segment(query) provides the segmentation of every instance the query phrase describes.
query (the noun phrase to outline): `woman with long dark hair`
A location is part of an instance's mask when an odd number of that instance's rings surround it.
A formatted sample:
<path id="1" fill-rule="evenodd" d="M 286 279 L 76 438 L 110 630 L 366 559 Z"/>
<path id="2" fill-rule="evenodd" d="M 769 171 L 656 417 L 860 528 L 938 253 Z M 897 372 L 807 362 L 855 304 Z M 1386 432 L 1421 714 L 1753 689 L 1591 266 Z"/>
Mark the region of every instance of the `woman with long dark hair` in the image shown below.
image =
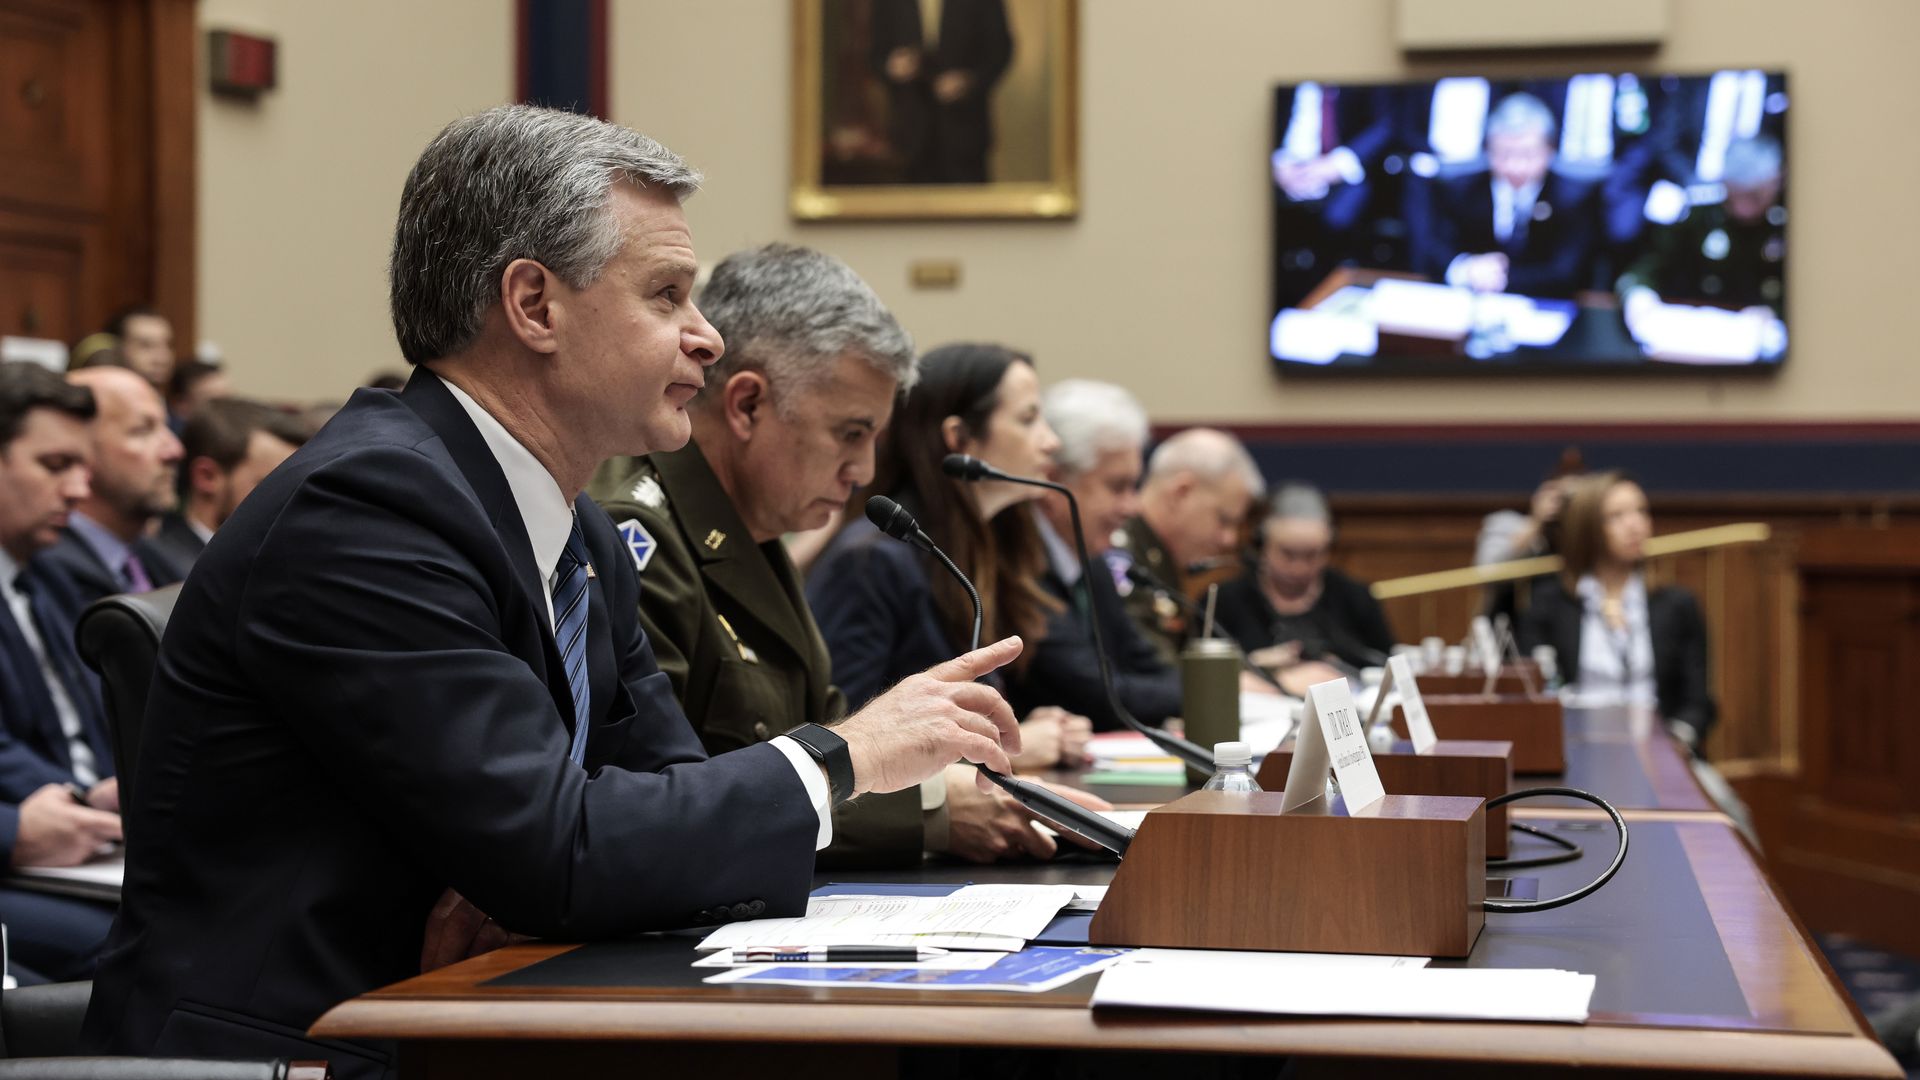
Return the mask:
<path id="1" fill-rule="evenodd" d="M 1061 607 L 1040 585 L 1047 557 L 1030 513 L 1009 511 L 1040 496 L 1041 489 L 1001 482 L 963 482 L 945 475 L 940 464 L 949 453 L 970 454 L 1011 475 L 1042 476 L 1059 442 L 1041 414 L 1039 380 L 1030 357 L 1001 345 L 956 343 L 930 351 L 921 358 L 919 379 L 898 405 L 877 447 L 875 480 L 853 496 L 840 531 L 815 561 L 807 581 L 807 597 L 832 656 L 834 679 L 853 708 L 909 675 L 969 647 L 974 608 L 963 588 L 930 557 L 881 533 L 865 516 L 864 504 L 871 495 L 887 495 L 909 510 L 923 529 L 974 583 L 983 602 L 982 642 L 1018 634 L 1027 645 L 1014 667 L 1028 664 L 1052 614 Z M 1022 725 L 1023 749 L 1015 765 L 1031 768 L 1080 759 L 1091 727 L 1086 719 L 1055 708 L 1034 710 Z"/>

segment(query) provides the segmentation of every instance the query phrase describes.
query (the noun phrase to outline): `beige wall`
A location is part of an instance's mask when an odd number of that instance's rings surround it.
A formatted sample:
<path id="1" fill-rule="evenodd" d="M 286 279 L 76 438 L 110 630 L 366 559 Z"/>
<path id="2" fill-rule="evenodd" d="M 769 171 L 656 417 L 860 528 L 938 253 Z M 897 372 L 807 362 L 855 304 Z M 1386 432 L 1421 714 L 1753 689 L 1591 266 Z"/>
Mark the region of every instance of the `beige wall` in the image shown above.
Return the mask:
<path id="1" fill-rule="evenodd" d="M 253 31 L 273 36 L 279 43 L 279 87 L 253 104 L 232 104 L 199 90 L 199 323 L 201 336 L 219 343 L 243 392 L 283 399 L 342 399 L 375 368 L 403 367 L 386 313 L 385 265 L 395 210 L 406 172 L 427 140 L 450 119 L 509 99 L 513 91 L 512 1 L 503 0 L 200 0 L 202 26 Z"/>
<path id="2" fill-rule="evenodd" d="M 662 139 L 709 173 L 708 187 L 688 208 L 706 257 L 775 238 L 808 243 L 842 255 L 873 283 L 924 345 L 961 337 L 996 337 L 1035 350 L 1048 377 L 1101 376 L 1130 385 L 1159 420 L 1382 421 L 1912 418 L 1920 398 L 1903 358 L 1912 251 L 1920 239 L 1920 141 L 1920 102 L 1908 71 L 1920 6 L 1907 0 L 1674 0 L 1669 44 L 1652 58 L 1529 59 L 1508 70 L 1553 71 L 1625 64 L 1687 72 L 1734 64 L 1787 68 L 1793 76 L 1793 361 L 1778 379 L 1726 378 L 1311 382 L 1277 380 L 1264 357 L 1269 223 L 1264 161 L 1272 83 L 1300 78 L 1379 79 L 1500 65 L 1476 59 L 1408 65 L 1392 43 L 1392 0 L 1211 0 L 1172 8 L 1162 0 L 1082 0 L 1084 213 L 1074 223 L 797 225 L 787 218 L 790 21 L 780 0 L 612 0 L 611 87 L 613 117 Z M 507 0 L 297 3 L 293 0 L 203 0 L 204 18 L 277 33 L 285 60 L 281 88 L 256 112 L 210 102 L 202 107 L 202 330 L 225 346 L 247 387 L 308 397 L 335 392 L 395 356 L 384 313 L 382 263 L 396 192 L 413 155 L 445 119 L 510 92 L 511 42 Z M 925 256 L 960 258 L 965 278 L 958 290 L 919 292 L 907 287 L 907 264 Z"/>

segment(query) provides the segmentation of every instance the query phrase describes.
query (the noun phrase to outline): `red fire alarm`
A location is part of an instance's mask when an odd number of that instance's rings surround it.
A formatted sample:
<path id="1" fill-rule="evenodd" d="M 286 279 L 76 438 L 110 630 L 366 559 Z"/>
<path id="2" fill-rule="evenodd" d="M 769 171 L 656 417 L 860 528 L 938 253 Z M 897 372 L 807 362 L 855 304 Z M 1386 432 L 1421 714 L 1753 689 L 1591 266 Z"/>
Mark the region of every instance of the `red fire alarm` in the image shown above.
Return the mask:
<path id="1" fill-rule="evenodd" d="M 233 31 L 215 30 L 208 34 L 208 65 L 211 89 L 219 94 L 252 99 L 276 86 L 276 42 L 270 38 Z"/>

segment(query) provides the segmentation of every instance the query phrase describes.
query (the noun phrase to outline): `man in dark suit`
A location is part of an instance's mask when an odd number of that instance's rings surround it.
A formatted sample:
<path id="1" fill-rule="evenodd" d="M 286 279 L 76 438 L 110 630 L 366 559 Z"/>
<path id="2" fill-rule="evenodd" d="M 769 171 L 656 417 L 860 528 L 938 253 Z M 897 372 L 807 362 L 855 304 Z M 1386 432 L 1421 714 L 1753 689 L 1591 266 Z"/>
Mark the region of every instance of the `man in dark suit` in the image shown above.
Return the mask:
<path id="1" fill-rule="evenodd" d="M 1529 296 L 1560 297 L 1588 287 L 1598 234 L 1595 184 L 1570 180 L 1551 171 L 1556 153 L 1556 125 L 1551 111 L 1534 96 L 1518 92 L 1502 100 L 1490 113 L 1485 134 L 1488 169 L 1438 183 L 1437 208 L 1421 269 L 1438 279 L 1479 292 L 1511 292 Z"/>
<path id="2" fill-rule="evenodd" d="M 888 90 L 890 139 L 904 163 L 908 183 L 977 184 L 989 182 L 987 158 L 992 145 L 991 92 L 1010 64 L 1013 49 L 1003 0 L 948 0 L 936 5 L 937 20 L 928 20 L 921 0 L 881 0 L 873 6 L 870 40 L 870 67 Z"/>
<path id="3" fill-rule="evenodd" d="M 334 1003 L 504 941 L 507 932 L 577 939 L 802 912 L 817 850 L 831 839 L 830 805 L 861 794 L 905 789 L 962 757 L 1005 770 L 1019 734 L 1003 700 L 973 679 L 1017 656 L 1019 642 L 1004 641 L 910 678 L 831 730 L 813 726 L 709 760 L 636 620 L 640 587 L 626 542 L 581 489 L 603 459 L 683 446 L 690 431 L 685 408 L 724 346 L 688 297 L 698 265 L 680 204 L 699 176 L 646 136 L 586 116 L 508 105 L 453 122 L 429 144 L 404 186 L 390 269 L 391 310 L 403 354 L 417 367 L 403 392 L 360 390 L 320 434 L 266 479 L 214 536 L 180 595 L 162 648 L 148 713 L 123 907 L 94 989 L 84 1039 L 95 1048 L 142 1055 L 327 1057 L 341 1080 L 392 1076 L 390 1047 L 311 1044 L 302 1032 Z"/>
<path id="4" fill-rule="evenodd" d="M 1043 414 L 1061 441 L 1050 478 L 1072 489 L 1080 504 L 1085 543 L 1096 564 L 1091 580 L 1084 574 L 1075 544 L 1071 511 L 1065 497 L 1051 492 L 1035 506 L 1038 526 L 1049 557 L 1043 585 L 1065 605 L 1052 618 L 1027 670 L 1009 678 L 1009 698 L 1018 713 L 1041 704 L 1057 705 L 1090 718 L 1097 729 L 1112 730 L 1124 726 L 1106 696 L 1090 620 L 1098 618 L 1120 703 L 1140 721 L 1155 725 L 1181 712 L 1181 684 L 1178 669 L 1158 652 L 1127 616 L 1104 554 L 1114 536 L 1138 510 L 1137 492 L 1148 431 L 1147 415 L 1131 395 L 1118 386 L 1086 380 L 1066 380 L 1049 388 L 1043 398 Z"/>
<path id="5" fill-rule="evenodd" d="M 708 373 L 709 387 L 689 407 L 693 439 L 684 449 L 608 460 L 588 488 L 616 522 L 641 577 L 640 619 L 659 662 L 710 754 L 755 745 L 804 724 L 832 722 L 846 712 L 846 697 L 832 683 L 831 659 L 781 535 L 820 528 L 873 473 L 875 439 L 891 414 L 897 389 L 916 375 L 912 342 L 866 283 L 837 258 L 804 248 L 772 245 L 731 255 L 716 267 L 699 297 L 702 310 L 732 347 Z M 821 865 L 852 867 L 918 865 L 924 851 L 985 863 L 1030 843 L 1051 854 L 1053 842 L 1031 829 L 1029 816 L 1003 792 L 978 790 L 965 765 L 955 765 L 923 785 L 845 805 L 835 813 L 833 845 L 821 853 Z"/>
<path id="6" fill-rule="evenodd" d="M 193 565 L 207 541 L 261 480 L 304 443 L 309 435 L 304 425 L 291 415 L 258 402 L 236 398 L 223 398 L 203 403 L 183 427 L 179 509 L 164 515 L 150 543 L 165 559 L 184 574 Z"/>
<path id="7" fill-rule="evenodd" d="M 167 426 L 165 404 L 159 393 L 135 372 L 119 367 L 93 367 L 67 374 L 68 381 L 90 390 L 99 408 L 91 427 L 92 490 L 75 509 L 58 543 L 36 558 L 36 572 L 50 579 L 77 609 L 110 594 L 143 592 L 182 580 L 185 569 L 152 545 L 145 534 L 154 520 L 176 506 L 175 476 L 182 453 L 181 443 Z"/>
<path id="8" fill-rule="evenodd" d="M 114 762 L 99 699 L 72 646 L 72 620 L 41 583 L 21 570 L 33 554 L 54 542 L 70 510 L 87 493 L 88 423 L 96 411 L 91 393 L 36 365 L 0 364 L 0 599 L 0 756 L 0 851 L 11 868 L 76 865 L 121 836 Z M 9 929 L 16 976 L 63 979 L 87 976 L 113 916 L 110 906 L 0 888 L 0 919 Z"/>

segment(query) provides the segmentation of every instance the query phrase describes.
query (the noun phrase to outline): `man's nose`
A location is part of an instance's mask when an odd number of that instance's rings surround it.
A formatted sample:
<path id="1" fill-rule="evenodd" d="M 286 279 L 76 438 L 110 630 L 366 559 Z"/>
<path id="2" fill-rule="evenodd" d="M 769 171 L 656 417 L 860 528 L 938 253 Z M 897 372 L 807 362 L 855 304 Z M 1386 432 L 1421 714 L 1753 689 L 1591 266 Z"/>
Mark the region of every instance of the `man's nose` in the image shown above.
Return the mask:
<path id="1" fill-rule="evenodd" d="M 713 364 L 724 354 L 725 344 L 720 334 L 695 307 L 688 305 L 693 317 L 693 323 L 683 331 L 681 346 L 683 352 L 695 359 L 704 367 Z"/>

